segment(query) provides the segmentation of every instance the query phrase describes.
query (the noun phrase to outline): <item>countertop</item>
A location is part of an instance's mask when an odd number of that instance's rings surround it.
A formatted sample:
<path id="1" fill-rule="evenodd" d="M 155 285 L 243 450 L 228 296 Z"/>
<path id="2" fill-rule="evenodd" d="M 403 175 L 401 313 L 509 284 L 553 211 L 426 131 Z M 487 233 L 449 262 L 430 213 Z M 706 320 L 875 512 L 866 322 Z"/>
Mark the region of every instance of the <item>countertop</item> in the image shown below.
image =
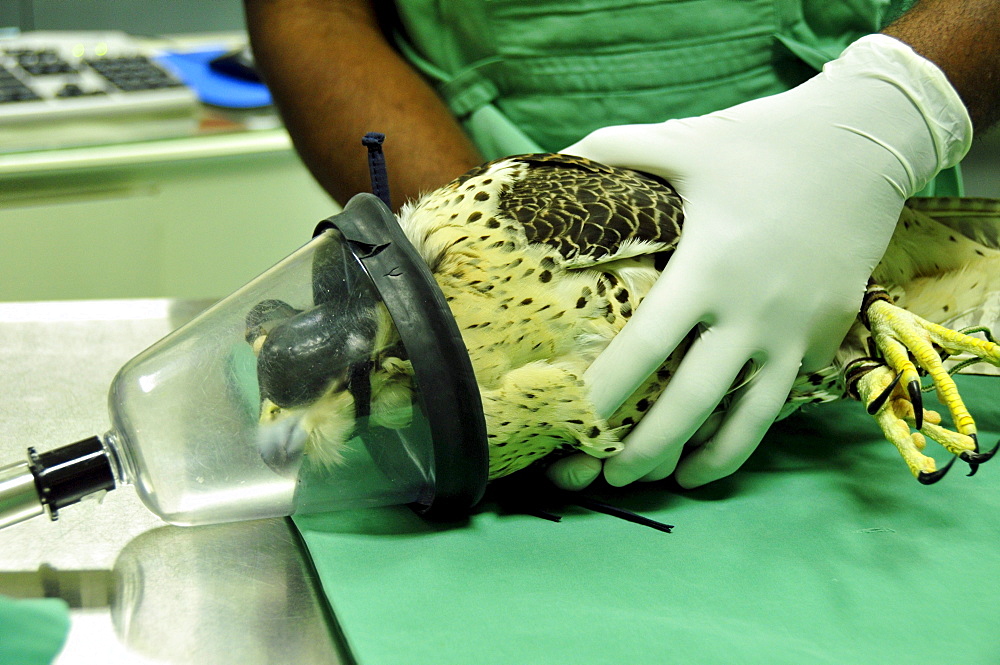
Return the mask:
<path id="1" fill-rule="evenodd" d="M 57 664 L 174 663 L 340 663 L 336 631 L 294 527 L 287 518 L 202 527 L 176 527 L 165 524 L 143 506 L 132 489 L 127 486 L 62 510 L 55 523 L 45 516 L 0 530 L 0 593 L 20 597 L 59 596 L 70 602 L 73 628 Z M 210 303 L 158 299 L 136 300 L 0 303 L 0 391 L 5 405 L 0 413 L 0 466 L 23 460 L 28 445 L 44 451 L 108 430 L 106 391 L 117 369 L 138 352 L 193 317 Z"/>

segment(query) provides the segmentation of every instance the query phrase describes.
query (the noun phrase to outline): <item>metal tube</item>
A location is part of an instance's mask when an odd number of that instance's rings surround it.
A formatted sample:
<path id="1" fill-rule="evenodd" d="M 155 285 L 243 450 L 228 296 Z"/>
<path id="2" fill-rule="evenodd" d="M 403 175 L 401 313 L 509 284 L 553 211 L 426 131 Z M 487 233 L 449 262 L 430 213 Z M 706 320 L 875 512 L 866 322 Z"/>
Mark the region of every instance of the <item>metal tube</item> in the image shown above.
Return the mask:
<path id="1" fill-rule="evenodd" d="M 0 529 L 11 525 L 43 514 L 44 509 L 35 484 L 35 479 L 28 462 L 19 462 L 0 469 Z"/>

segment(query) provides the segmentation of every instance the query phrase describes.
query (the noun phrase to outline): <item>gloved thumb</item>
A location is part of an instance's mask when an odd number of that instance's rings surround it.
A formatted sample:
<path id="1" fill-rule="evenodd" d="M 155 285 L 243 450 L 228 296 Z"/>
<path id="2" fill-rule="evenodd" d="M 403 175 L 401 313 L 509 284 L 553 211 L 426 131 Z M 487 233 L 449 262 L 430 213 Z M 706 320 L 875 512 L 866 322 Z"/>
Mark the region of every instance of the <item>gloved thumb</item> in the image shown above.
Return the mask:
<path id="1" fill-rule="evenodd" d="M 651 173 L 666 179 L 676 187 L 686 176 L 683 163 L 671 164 L 671 156 L 691 155 L 691 148 L 686 146 L 692 139 L 698 118 L 671 120 L 661 123 L 609 126 L 595 130 L 579 141 L 563 149 L 562 153 L 579 156 L 608 165 Z"/>
<path id="2" fill-rule="evenodd" d="M 550 481 L 560 489 L 572 491 L 582 490 L 591 484 L 600 475 L 602 468 L 602 461 L 589 455 L 581 453 L 566 457 L 555 462 L 547 468 L 546 474 Z"/>

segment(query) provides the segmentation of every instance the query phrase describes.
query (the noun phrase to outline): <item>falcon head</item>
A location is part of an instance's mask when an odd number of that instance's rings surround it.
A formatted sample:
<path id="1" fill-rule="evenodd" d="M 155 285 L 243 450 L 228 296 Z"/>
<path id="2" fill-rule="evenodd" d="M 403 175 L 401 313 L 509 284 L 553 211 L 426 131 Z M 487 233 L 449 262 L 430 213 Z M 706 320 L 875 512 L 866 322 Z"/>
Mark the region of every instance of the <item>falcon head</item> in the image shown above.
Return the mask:
<path id="1" fill-rule="evenodd" d="M 257 372 L 261 403 L 256 445 L 263 459 L 271 468 L 284 473 L 295 473 L 305 456 L 326 467 L 338 464 L 358 423 L 366 418 L 376 425 L 397 429 L 410 423 L 413 394 L 411 368 L 388 313 L 381 303 L 361 305 L 357 301 L 327 302 L 301 311 L 281 301 L 269 300 L 259 304 L 247 315 L 247 339 L 257 356 Z"/>

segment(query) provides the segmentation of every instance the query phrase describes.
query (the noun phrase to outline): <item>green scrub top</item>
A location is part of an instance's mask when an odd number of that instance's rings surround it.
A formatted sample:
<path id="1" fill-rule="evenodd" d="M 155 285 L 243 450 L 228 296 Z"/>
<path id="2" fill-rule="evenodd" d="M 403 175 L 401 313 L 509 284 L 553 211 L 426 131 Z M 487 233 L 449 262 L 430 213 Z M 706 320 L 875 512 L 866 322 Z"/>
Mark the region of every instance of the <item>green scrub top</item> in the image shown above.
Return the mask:
<path id="1" fill-rule="evenodd" d="M 397 45 L 410 62 L 427 77 L 488 160 L 512 154 L 561 150 L 599 127 L 621 124 L 658 122 L 673 118 L 696 116 L 790 89 L 811 77 L 854 40 L 877 31 L 913 3 L 896 0 L 860 0 L 832 3 L 821 0 L 692 0 L 681 2 L 601 0 L 399 0 L 394 24 Z M 943 173 L 922 195 L 960 195 L 957 172 Z"/>

